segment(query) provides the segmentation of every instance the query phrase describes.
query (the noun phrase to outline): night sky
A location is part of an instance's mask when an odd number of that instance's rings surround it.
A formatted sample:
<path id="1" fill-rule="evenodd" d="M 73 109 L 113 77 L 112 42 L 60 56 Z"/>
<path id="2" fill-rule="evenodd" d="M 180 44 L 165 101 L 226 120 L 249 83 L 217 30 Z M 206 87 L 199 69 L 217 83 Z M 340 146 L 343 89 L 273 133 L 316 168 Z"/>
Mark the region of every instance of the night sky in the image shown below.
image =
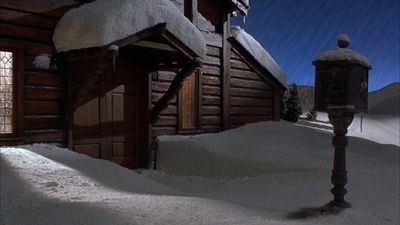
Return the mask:
<path id="1" fill-rule="evenodd" d="M 243 17 L 239 16 L 233 19 L 232 24 L 240 26 L 257 39 L 269 52 L 275 59 L 287 75 L 290 83 L 313 85 L 315 69 L 312 63 L 316 56 L 322 52 L 336 47 L 336 36 L 341 33 L 347 33 L 351 40 L 350 48 L 364 55 L 370 59 L 373 68 L 370 72 L 369 91 L 373 91 L 393 82 L 400 82 L 399 67 L 400 37 L 399 33 L 400 25 L 400 0 L 250 0 L 250 11 L 243 24 Z"/>

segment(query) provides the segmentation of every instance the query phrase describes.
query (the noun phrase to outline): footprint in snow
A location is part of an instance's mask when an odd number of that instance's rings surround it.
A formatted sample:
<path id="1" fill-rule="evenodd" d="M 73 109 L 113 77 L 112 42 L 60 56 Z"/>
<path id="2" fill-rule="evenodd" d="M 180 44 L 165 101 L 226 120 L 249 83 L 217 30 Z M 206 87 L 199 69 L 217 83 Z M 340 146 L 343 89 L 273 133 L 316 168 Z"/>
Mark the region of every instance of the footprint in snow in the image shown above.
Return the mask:
<path id="1" fill-rule="evenodd" d="M 57 182 L 53 181 L 49 182 L 44 183 L 45 187 L 57 187 L 59 184 Z"/>

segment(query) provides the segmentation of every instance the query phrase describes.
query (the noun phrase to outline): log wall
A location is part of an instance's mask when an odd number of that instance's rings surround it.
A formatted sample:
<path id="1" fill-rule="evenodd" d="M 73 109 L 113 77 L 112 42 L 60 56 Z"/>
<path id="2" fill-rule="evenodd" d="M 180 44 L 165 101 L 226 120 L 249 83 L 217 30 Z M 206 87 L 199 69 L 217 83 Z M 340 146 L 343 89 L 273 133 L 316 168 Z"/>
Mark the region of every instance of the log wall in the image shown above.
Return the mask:
<path id="1" fill-rule="evenodd" d="M 156 124 L 152 127 L 153 135 L 157 136 L 164 135 L 173 135 L 177 133 L 178 116 L 177 103 L 177 97 L 174 97 L 169 103 L 167 108 L 162 111 L 159 119 Z M 156 102 L 161 98 L 168 89 L 172 81 L 176 75 L 176 72 L 172 71 L 157 71 L 159 72 L 152 75 L 152 81 L 151 88 L 152 92 L 151 96 L 152 108 Z"/>
<path id="2" fill-rule="evenodd" d="M 54 64 L 45 69 L 36 67 L 34 63 L 36 56 L 43 54 L 55 55 L 52 39 L 53 32 L 59 18 L 70 8 L 79 6 L 78 1 L 68 0 L 35 0 L 34 3 L 30 0 L 2 0 L 0 3 L 0 41 L 2 45 L 11 46 L 15 46 L 22 49 L 24 82 L 23 87 L 23 118 L 17 118 L 23 120 L 23 127 L 24 143 L 45 142 L 66 143 L 66 136 L 63 127 L 63 109 L 66 96 L 66 80 L 56 68 Z"/>
<path id="3" fill-rule="evenodd" d="M 66 144 L 66 133 L 63 126 L 63 118 L 66 96 L 66 79 L 53 64 L 48 69 L 38 68 L 34 65 L 35 57 L 42 54 L 56 55 L 52 39 L 54 29 L 60 17 L 68 10 L 81 4 L 74 0 L 36 0 L 34 4 L 29 0 L 1 0 L 0 5 L 0 42 L 4 45 L 18 46 L 23 49 L 23 74 L 24 78 L 23 91 L 23 125 L 24 143 L 44 142 Z M 198 2 L 198 12 L 194 22 L 206 39 L 207 45 L 207 55 L 204 60 L 201 72 L 201 126 L 202 132 L 217 132 L 222 130 L 223 113 L 222 108 L 223 103 L 222 94 L 222 61 L 223 56 L 222 25 L 222 10 L 218 4 L 211 0 L 207 0 Z M 230 102 L 230 121 L 231 127 L 236 127 L 246 123 L 272 119 L 274 110 L 273 103 L 273 89 L 232 49 L 232 56 L 230 62 L 231 69 Z M 153 128 L 153 135 L 172 135 L 177 133 L 178 119 L 178 111 L 177 98 L 175 97 L 161 114 L 160 119 Z M 151 100 L 153 104 L 165 93 L 177 71 L 160 71 L 151 77 Z M 174 0 L 175 4 L 183 11 L 185 0 Z"/>
<path id="4" fill-rule="evenodd" d="M 222 98 L 221 91 L 222 93 L 221 57 L 222 47 L 208 44 L 207 49 L 207 55 L 203 63 L 202 72 L 202 97 L 201 95 L 202 105 L 201 109 L 202 113 L 202 130 L 205 132 L 217 132 L 222 130 Z"/>
<path id="5" fill-rule="evenodd" d="M 274 92 L 272 87 L 246 63 L 244 59 L 232 48 L 231 53 L 231 61 L 230 103 L 230 121 L 231 129 L 249 123 L 270 120 L 274 119 Z"/>

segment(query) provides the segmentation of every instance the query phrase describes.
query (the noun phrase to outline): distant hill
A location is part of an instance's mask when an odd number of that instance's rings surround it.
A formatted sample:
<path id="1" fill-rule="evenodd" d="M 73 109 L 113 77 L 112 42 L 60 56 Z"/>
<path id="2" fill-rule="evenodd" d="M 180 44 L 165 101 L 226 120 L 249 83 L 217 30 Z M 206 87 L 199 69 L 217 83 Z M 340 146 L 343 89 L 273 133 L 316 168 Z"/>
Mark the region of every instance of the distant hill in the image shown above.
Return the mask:
<path id="1" fill-rule="evenodd" d="M 369 93 L 369 97 L 368 101 L 369 107 L 369 113 L 371 114 L 384 115 L 395 115 L 399 116 L 400 110 L 400 83 L 396 82 L 388 85 L 376 91 L 372 92 Z"/>
<path id="2" fill-rule="evenodd" d="M 303 110 L 303 112 L 307 112 L 311 109 L 313 108 L 314 102 L 314 86 L 299 85 L 298 88 L 299 98 L 300 104 Z"/>
<path id="3" fill-rule="evenodd" d="M 369 93 L 368 101 L 369 109 L 369 114 L 380 115 L 395 115 L 399 116 L 400 112 L 400 83 L 396 82 L 388 85 L 378 90 Z M 314 86 L 307 86 L 299 85 L 298 87 L 300 103 L 303 109 L 303 112 L 307 111 L 313 107 L 314 101 Z"/>

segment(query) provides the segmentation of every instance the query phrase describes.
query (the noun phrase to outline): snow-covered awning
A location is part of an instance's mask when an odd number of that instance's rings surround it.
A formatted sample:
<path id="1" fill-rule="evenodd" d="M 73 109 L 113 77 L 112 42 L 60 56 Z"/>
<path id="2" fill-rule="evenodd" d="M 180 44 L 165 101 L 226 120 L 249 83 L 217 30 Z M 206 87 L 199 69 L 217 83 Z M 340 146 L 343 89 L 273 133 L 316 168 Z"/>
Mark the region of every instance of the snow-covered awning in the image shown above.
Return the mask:
<path id="1" fill-rule="evenodd" d="M 56 27 L 53 39 L 56 48 L 58 52 L 66 52 L 66 51 L 111 45 L 114 42 L 126 38 L 139 32 L 166 22 L 166 29 L 180 41 L 190 49 L 198 56 L 204 58 L 206 51 L 206 46 L 205 41 L 201 33 L 173 4 L 170 0 L 98 0 L 91 3 L 85 4 L 80 7 L 70 10 L 61 18 Z"/>
<path id="2" fill-rule="evenodd" d="M 266 49 L 263 48 L 261 44 L 257 41 L 249 34 L 239 27 L 231 27 L 231 35 L 258 63 L 268 71 L 269 71 L 274 78 L 285 87 L 287 87 L 287 77 L 279 66 Z"/>
<path id="3" fill-rule="evenodd" d="M 250 8 L 249 5 L 249 0 L 229 0 L 229 2 L 235 6 L 239 12 L 243 14 L 243 15 L 247 15 L 248 13 L 248 9 Z"/>

